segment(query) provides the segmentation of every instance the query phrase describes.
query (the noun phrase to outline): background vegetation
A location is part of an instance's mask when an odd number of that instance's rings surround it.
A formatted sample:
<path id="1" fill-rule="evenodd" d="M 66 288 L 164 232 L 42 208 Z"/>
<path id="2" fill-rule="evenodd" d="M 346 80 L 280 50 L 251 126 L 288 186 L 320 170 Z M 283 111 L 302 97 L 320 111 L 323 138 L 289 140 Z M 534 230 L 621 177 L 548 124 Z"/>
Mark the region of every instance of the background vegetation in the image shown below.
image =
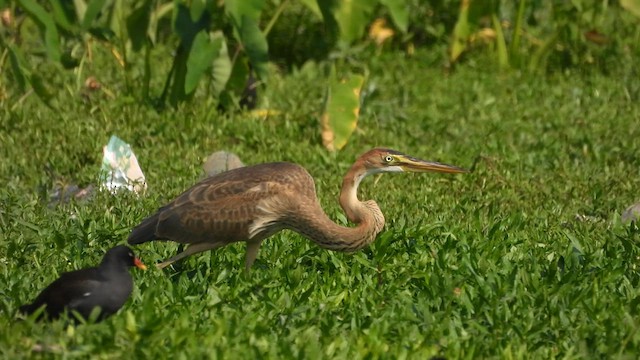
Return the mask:
<path id="1" fill-rule="evenodd" d="M 638 2 L 578 1 L 565 2 L 413 1 L 135 1 L 15 1 L 1 1 L 0 116 L 0 280 L 0 354 L 5 358 L 45 357 L 324 358 L 586 358 L 635 358 L 640 344 L 638 305 L 640 292 L 638 227 L 620 221 L 620 213 L 637 199 L 639 159 Z M 123 242 L 133 225 L 202 177 L 202 162 L 211 151 L 232 150 L 247 164 L 283 160 L 304 164 L 316 180 L 320 201 L 333 220 L 346 222 L 336 201 L 341 178 L 357 155 L 381 144 L 421 157 L 473 168 L 468 176 L 390 175 L 363 184 L 361 199 L 376 198 L 388 220 L 384 231 L 370 248 L 353 255 L 323 251 L 295 233 L 282 232 L 266 242 L 250 275 L 242 272 L 244 245 L 240 244 L 189 258 L 177 268 L 134 273 L 137 290 L 123 310 L 103 323 L 69 328 L 62 320 L 48 325 L 19 320 L 15 311 L 62 272 L 96 264 L 106 249 Z M 69 184 L 98 186 L 101 150 L 113 133 L 131 143 L 148 180 L 147 194 L 93 192 L 91 197 L 63 204 L 50 200 L 56 189 Z M 135 248 L 147 264 L 175 254 L 176 245 L 157 243 Z"/>

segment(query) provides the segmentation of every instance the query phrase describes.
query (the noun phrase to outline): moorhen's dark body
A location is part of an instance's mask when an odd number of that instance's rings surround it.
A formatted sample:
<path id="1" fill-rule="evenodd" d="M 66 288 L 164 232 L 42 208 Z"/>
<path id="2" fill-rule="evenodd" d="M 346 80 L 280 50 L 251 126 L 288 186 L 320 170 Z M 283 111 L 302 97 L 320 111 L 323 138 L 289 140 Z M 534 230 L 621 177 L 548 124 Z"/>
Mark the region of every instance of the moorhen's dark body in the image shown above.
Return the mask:
<path id="1" fill-rule="evenodd" d="M 55 319 L 65 312 L 76 312 L 85 319 L 88 319 L 94 308 L 99 307 L 100 313 L 96 321 L 102 320 L 116 312 L 123 306 L 133 289 L 133 281 L 128 269 L 133 266 L 146 270 L 145 265 L 136 257 L 130 248 L 121 245 L 108 250 L 99 266 L 64 273 L 40 293 L 33 303 L 19 307 L 22 313 L 31 314 L 44 305 L 45 309 L 39 318 Z"/>

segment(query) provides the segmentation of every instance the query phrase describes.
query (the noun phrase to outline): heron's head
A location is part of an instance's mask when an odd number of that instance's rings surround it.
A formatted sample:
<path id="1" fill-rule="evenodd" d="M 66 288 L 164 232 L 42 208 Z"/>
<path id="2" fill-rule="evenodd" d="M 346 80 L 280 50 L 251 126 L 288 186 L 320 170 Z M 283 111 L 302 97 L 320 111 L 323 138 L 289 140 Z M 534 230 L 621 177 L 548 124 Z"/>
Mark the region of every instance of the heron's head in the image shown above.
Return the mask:
<path id="1" fill-rule="evenodd" d="M 422 160 L 402 153 L 394 150 L 377 148 L 369 151 L 360 157 L 366 169 L 366 175 L 369 175 L 386 172 L 430 172 L 453 173 L 465 173 L 469 171 L 455 166 L 429 161 Z"/>

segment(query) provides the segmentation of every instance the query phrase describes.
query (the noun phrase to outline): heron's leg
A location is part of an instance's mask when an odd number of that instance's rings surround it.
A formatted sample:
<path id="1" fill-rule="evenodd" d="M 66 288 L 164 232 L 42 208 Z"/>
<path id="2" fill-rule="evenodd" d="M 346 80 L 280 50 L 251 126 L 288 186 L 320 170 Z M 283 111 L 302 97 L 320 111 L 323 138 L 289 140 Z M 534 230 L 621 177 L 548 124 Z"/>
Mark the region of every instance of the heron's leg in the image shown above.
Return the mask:
<path id="1" fill-rule="evenodd" d="M 259 241 L 247 241 L 246 254 L 245 271 L 249 271 L 256 258 L 261 244 L 261 240 L 257 240 Z"/>
<path id="2" fill-rule="evenodd" d="M 204 242 L 202 243 L 198 243 L 189 245 L 184 251 L 156 265 L 160 269 L 168 266 L 177 261 L 194 254 L 217 248 L 224 244 L 218 243 L 212 243 Z"/>

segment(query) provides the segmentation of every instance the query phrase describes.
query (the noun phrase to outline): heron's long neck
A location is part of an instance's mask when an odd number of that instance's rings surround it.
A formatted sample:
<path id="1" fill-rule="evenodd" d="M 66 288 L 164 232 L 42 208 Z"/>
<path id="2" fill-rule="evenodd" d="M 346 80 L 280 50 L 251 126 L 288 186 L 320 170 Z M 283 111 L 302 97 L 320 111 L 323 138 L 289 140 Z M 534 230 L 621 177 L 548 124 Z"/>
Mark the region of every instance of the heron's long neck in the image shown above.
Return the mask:
<path id="1" fill-rule="evenodd" d="M 365 169 L 358 164 L 354 164 L 347 174 L 344 179 L 340 196 L 340 203 L 350 221 L 354 222 L 358 226 L 348 227 L 338 225 L 328 218 L 318 203 L 310 205 L 318 208 L 308 212 L 309 216 L 300 215 L 306 217 L 304 228 L 295 229 L 322 247 L 332 250 L 343 251 L 357 251 L 371 243 L 384 226 L 384 217 L 377 204 L 373 201 L 362 202 L 358 200 L 357 195 L 358 186 L 365 173 Z"/>

